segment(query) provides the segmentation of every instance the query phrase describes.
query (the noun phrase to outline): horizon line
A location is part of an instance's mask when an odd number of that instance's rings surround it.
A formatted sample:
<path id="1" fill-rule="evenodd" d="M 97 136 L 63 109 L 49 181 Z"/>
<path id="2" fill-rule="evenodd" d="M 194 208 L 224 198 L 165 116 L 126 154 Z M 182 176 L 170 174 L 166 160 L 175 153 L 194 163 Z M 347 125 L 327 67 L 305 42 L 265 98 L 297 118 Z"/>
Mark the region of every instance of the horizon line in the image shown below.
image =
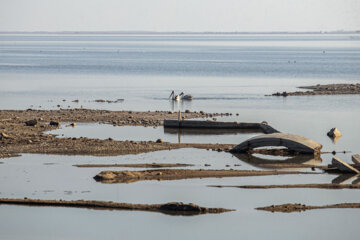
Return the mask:
<path id="1" fill-rule="evenodd" d="M 327 34 L 350 33 L 360 33 L 360 30 L 343 30 L 321 31 L 322 30 L 316 31 L 149 31 L 145 30 L 133 31 L 122 30 L 118 31 L 68 31 L 63 31 L 0 31 L 0 34 L 59 34 Z"/>

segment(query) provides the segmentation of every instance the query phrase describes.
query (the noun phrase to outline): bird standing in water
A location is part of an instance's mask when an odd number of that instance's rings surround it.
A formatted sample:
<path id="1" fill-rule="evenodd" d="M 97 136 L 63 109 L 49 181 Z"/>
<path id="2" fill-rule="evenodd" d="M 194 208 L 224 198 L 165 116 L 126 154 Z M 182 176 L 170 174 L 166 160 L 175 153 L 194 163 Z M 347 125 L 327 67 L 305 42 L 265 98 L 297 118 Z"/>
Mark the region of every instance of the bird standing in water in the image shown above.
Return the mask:
<path id="1" fill-rule="evenodd" d="M 171 100 L 175 101 L 179 101 L 180 100 L 180 96 L 175 94 L 175 93 L 176 92 L 172 91 L 169 97 Z"/>

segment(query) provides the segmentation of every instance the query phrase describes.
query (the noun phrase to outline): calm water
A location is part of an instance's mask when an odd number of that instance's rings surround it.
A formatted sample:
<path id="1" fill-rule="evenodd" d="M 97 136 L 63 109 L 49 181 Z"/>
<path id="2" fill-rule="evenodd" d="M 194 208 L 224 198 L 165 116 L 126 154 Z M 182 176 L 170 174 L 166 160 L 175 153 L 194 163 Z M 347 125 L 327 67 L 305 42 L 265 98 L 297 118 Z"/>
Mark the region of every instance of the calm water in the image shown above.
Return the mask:
<path id="1" fill-rule="evenodd" d="M 360 95 L 292 97 L 285 98 L 263 96 L 278 91 L 293 91 L 298 86 L 315 84 L 360 82 L 360 34 L 302 35 L 75 35 L 64 35 L 0 34 L 0 109 L 50 109 L 78 107 L 117 110 L 169 110 L 173 111 L 189 109 L 199 111 L 240 113 L 222 120 L 231 121 L 258 122 L 265 120 L 278 130 L 311 138 L 323 144 L 323 151 L 339 151 L 348 150 L 353 153 L 360 153 L 358 137 L 360 133 Z M 154 213 L 86 210 L 82 209 L 0 206 L 0 239 L 66 239 L 72 238 L 81 239 L 117 238 L 134 239 L 156 236 L 161 239 L 207 238 L 216 239 L 222 237 L 263 238 L 271 236 L 278 239 L 348 238 L 356 236 L 359 209 L 319 210 L 302 213 L 286 214 L 273 214 L 254 210 L 255 207 L 291 202 L 317 205 L 358 201 L 360 190 L 281 189 L 259 190 L 207 188 L 208 184 L 230 184 L 331 183 L 335 175 L 307 175 L 185 180 L 173 181 L 151 181 L 126 184 L 103 184 L 93 181 L 92 177 L 103 169 L 81 169 L 71 166 L 77 163 L 121 163 L 164 162 L 195 163 L 194 169 L 203 167 L 205 163 L 211 164 L 211 168 L 225 168 L 227 164 L 236 169 L 257 169 L 255 165 L 240 160 L 230 154 L 194 149 L 182 149 L 137 155 L 102 158 L 87 156 L 24 155 L 18 158 L 2 159 L 0 166 L 0 197 L 28 197 L 48 199 L 87 199 L 144 203 L 155 203 L 173 201 L 193 202 L 204 206 L 233 208 L 237 211 L 220 215 L 210 215 L 191 217 L 175 217 Z M 135 140 L 143 134 L 144 140 L 155 140 L 160 137 L 176 142 L 179 135 L 164 132 L 162 128 L 134 129 L 130 127 L 118 128 L 106 125 L 86 124 L 71 128 L 63 128 L 57 132 L 69 136 L 83 136 Z M 187 142 L 241 142 L 253 134 L 195 136 L 184 133 L 181 138 Z M 175 103 L 167 99 L 172 89 L 194 95 L 193 101 Z M 325 134 L 332 127 L 338 127 L 343 135 L 337 143 L 333 143 Z M 92 102 L 100 98 L 111 100 L 123 98 L 124 102 L 110 104 Z M 322 165 L 331 162 L 331 155 L 322 155 Z M 349 162 L 352 154 L 339 154 L 340 158 Z M 340 222 L 342 231 L 338 231 Z"/>
<path id="2" fill-rule="evenodd" d="M 238 185 L 247 184 L 318 183 L 330 183 L 336 176 L 327 174 L 307 175 L 293 175 L 227 178 L 214 178 L 168 181 L 144 181 L 127 184 L 104 184 L 95 182 L 92 177 L 104 169 L 115 169 L 120 170 L 126 168 L 76 168 L 72 164 L 99 163 L 177 163 L 193 163 L 197 166 L 189 168 L 198 168 L 207 163 L 214 169 L 224 169 L 226 163 L 235 169 L 255 169 L 254 167 L 234 157 L 230 154 L 194 149 L 179 149 L 181 150 L 164 151 L 135 155 L 112 157 L 68 156 L 25 154 L 19 158 L 4 159 L 0 171 L 0 197 L 21 198 L 25 196 L 33 198 L 48 199 L 82 199 L 142 203 L 159 203 L 173 201 L 191 202 L 210 207 L 228 207 L 237 211 L 224 214 L 189 217 L 176 217 L 155 213 L 119 211 L 100 211 L 81 209 L 37 207 L 25 207 L 0 205 L 0 237 L 6 239 L 43 239 L 62 239 L 66 238 L 87 239 L 98 239 L 100 235 L 109 239 L 118 239 L 119 235 L 131 239 L 145 238 L 151 235 L 164 239 L 171 234 L 173 239 L 182 239 L 186 237 L 194 237 L 210 239 L 217 239 L 221 236 L 231 237 L 236 236 L 247 238 L 264 238 L 269 234 L 278 238 L 304 239 L 326 237 L 334 240 L 340 236 L 335 226 L 341 222 L 346 230 L 346 237 L 354 236 L 357 232 L 357 224 L 359 217 L 359 209 L 327 210 L 318 210 L 301 213 L 285 214 L 270 213 L 254 210 L 257 207 L 290 202 L 319 205 L 343 202 L 356 202 L 360 195 L 360 190 L 277 189 L 261 190 L 237 189 L 227 188 L 223 189 L 206 187 L 210 184 Z"/>
<path id="3" fill-rule="evenodd" d="M 107 124 L 87 123 L 80 123 L 75 127 L 70 127 L 65 122 L 60 128 L 49 132 L 48 133 L 57 135 L 57 137 L 83 137 L 104 139 L 111 138 L 124 141 L 126 140 L 141 141 L 155 141 L 159 138 L 166 142 L 179 143 L 229 143 L 229 144 L 243 141 L 251 137 L 262 134 L 262 131 L 258 130 L 240 130 L 242 129 L 234 130 L 212 130 L 212 131 L 188 129 L 178 130 L 180 129 L 172 129 L 160 127 L 127 126 L 118 127 Z"/>
<path id="4" fill-rule="evenodd" d="M 298 98 L 285 99 L 264 97 L 265 94 L 286 90 L 294 90 L 297 86 L 322 83 L 358 82 L 360 77 L 360 34 L 342 35 L 220 35 L 30 35 L 12 35 L 0 34 L 0 109 L 54 108 L 59 104 L 64 108 L 71 107 L 103 108 L 112 109 L 150 110 L 187 109 L 214 111 L 237 111 L 241 109 L 304 109 L 349 109 L 360 106 L 360 97 L 349 96 Z M 177 103 L 165 101 L 172 90 L 192 94 L 197 101 Z M 116 104 L 103 104 L 88 102 L 99 98 L 113 100 L 124 97 L 124 102 Z M 75 99 L 81 100 L 78 104 L 71 103 Z"/>

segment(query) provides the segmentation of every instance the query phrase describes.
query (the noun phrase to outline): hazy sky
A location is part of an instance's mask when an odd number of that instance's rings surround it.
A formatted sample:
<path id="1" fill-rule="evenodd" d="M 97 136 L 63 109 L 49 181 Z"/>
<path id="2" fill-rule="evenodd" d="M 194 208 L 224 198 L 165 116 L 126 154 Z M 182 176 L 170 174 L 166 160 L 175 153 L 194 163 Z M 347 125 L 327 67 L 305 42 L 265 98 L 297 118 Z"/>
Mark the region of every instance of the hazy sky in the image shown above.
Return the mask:
<path id="1" fill-rule="evenodd" d="M 88 31 L 146 30 L 153 31 L 282 31 L 286 30 L 297 31 L 338 30 L 360 30 L 360 0 L 0 0 L 0 31 Z"/>

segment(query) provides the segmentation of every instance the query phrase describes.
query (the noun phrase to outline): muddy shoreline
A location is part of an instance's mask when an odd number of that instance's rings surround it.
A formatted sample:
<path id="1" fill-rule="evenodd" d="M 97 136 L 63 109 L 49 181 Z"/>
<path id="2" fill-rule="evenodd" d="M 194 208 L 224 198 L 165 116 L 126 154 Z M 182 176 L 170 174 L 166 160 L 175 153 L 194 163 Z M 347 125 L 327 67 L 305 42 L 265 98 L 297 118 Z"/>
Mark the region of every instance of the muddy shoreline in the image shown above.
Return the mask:
<path id="1" fill-rule="evenodd" d="M 307 89 L 310 91 L 283 92 L 279 92 L 275 93 L 269 96 L 284 96 L 282 97 L 291 96 L 303 96 L 324 95 L 333 95 L 354 94 L 360 94 L 360 83 L 356 83 L 358 84 L 333 84 L 319 85 L 321 84 L 310 86 L 303 86 L 297 87 L 303 89 Z"/>
<path id="2" fill-rule="evenodd" d="M 281 188 L 285 189 L 294 188 L 306 188 L 327 189 L 335 189 L 333 190 L 340 189 L 360 189 L 360 185 L 356 184 L 285 184 L 283 185 L 240 185 L 236 186 L 232 185 L 208 185 L 208 187 L 227 188 L 232 188 L 253 189 L 272 189 Z"/>
<path id="3" fill-rule="evenodd" d="M 0 204 L 16 205 L 33 206 L 39 206 L 62 207 L 71 207 L 80 208 L 110 210 L 122 210 L 145 211 L 158 212 L 170 215 L 184 215 L 188 216 L 195 215 L 211 213 L 222 213 L 227 212 L 235 210 L 220 208 L 209 208 L 203 207 L 190 203 L 186 204 L 179 202 L 173 202 L 162 204 L 140 204 L 122 203 L 101 201 L 79 200 L 70 201 L 60 200 L 50 200 L 30 199 L 26 198 L 22 199 L 16 199 L 0 198 Z"/>
<path id="4" fill-rule="evenodd" d="M 182 148 L 197 148 L 218 150 L 223 151 L 231 149 L 234 145 L 232 144 L 179 144 L 162 142 L 158 143 L 155 141 L 142 141 L 138 142 L 130 141 L 116 141 L 112 139 L 101 140 L 83 137 L 77 138 L 57 138 L 53 135 L 44 132 L 59 128 L 58 123 L 63 122 L 96 122 L 112 124 L 116 126 L 134 125 L 135 126 L 157 126 L 161 125 L 164 119 L 175 119 L 178 117 L 177 113 L 160 111 L 150 112 L 116 111 L 95 110 L 83 109 L 62 109 L 60 110 L 0 110 L 0 158 L 17 156 L 22 153 L 58 154 L 65 155 L 82 155 L 105 156 L 111 156 L 143 153 L 162 150 L 168 150 Z M 222 115 L 220 114 L 209 114 L 202 112 L 187 112 L 181 114 L 185 118 L 196 118 L 205 117 L 209 115 Z M 37 123 L 33 126 L 27 126 L 26 122 L 31 120 Z M 53 125 L 48 124 L 52 121 Z"/>
<path id="5" fill-rule="evenodd" d="M 103 168 L 116 167 L 135 168 L 166 168 L 179 167 L 183 167 L 196 166 L 193 164 L 183 164 L 177 163 L 173 164 L 169 163 L 153 163 L 149 164 L 143 163 L 141 164 L 83 164 L 73 165 L 73 166 L 81 168 Z"/>
<path id="6" fill-rule="evenodd" d="M 94 177 L 95 180 L 104 183 L 131 183 L 139 181 L 152 180 L 175 180 L 195 178 L 212 178 L 235 177 L 259 176 L 274 175 L 297 174 L 314 174 L 308 172 L 286 171 L 288 172 L 272 171 L 244 170 L 224 170 L 186 169 L 164 169 L 158 170 L 154 170 L 136 171 L 103 171 L 98 174 Z"/>
<path id="7" fill-rule="evenodd" d="M 264 207 L 256 208 L 256 210 L 261 210 L 273 212 L 291 213 L 294 212 L 300 212 L 308 210 L 323 209 L 330 209 L 351 208 L 360 208 L 360 203 L 339 203 L 341 204 L 336 204 L 320 206 L 311 206 L 300 204 L 289 204 L 275 205 Z"/>

